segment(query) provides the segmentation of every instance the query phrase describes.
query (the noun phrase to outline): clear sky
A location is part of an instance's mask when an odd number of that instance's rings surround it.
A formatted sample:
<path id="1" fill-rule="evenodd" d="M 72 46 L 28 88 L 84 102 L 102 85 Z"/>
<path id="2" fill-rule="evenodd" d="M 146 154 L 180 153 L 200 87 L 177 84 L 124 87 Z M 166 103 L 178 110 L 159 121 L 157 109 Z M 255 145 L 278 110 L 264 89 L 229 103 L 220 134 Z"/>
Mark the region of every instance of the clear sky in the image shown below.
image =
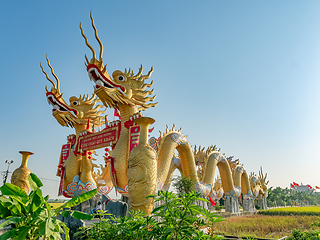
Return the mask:
<path id="1" fill-rule="evenodd" d="M 261 165 L 268 174 L 269 186 L 288 187 L 291 181 L 320 186 L 320 150 L 320 1 L 305 1 L 288 0 L 278 1 L 227 1 L 167 1 L 158 1 L 1 1 L 0 28 L 0 64 L 1 68 L 0 97 L 1 106 L 0 171 L 6 171 L 5 159 L 14 160 L 10 170 L 17 168 L 21 162 L 20 150 L 28 150 L 35 153 L 29 160 L 28 167 L 42 179 L 45 185 L 42 190 L 52 198 L 56 198 L 59 180 L 55 175 L 62 144 L 66 143 L 67 136 L 75 130 L 60 126 L 51 114 L 52 108 L 47 103 L 44 87 L 49 84 L 39 66 L 40 61 L 46 66 L 45 57 L 47 53 L 61 84 L 61 90 L 66 98 L 93 93 L 93 84 L 89 80 L 84 63 L 84 55 L 92 56 L 80 33 L 79 26 L 80 21 L 94 49 L 98 49 L 91 26 L 89 15 L 92 10 L 99 36 L 104 45 L 104 63 L 108 64 L 108 72 L 130 68 L 136 71 L 142 63 L 145 73 L 154 65 L 152 78 L 159 105 L 144 112 L 145 116 L 153 117 L 156 121 L 153 134 L 158 138 L 158 130 L 164 131 L 166 124 L 182 127 L 182 133 L 188 136 L 189 143 L 204 146 L 216 145 L 228 156 L 238 157 L 248 172 L 258 172 Z"/>

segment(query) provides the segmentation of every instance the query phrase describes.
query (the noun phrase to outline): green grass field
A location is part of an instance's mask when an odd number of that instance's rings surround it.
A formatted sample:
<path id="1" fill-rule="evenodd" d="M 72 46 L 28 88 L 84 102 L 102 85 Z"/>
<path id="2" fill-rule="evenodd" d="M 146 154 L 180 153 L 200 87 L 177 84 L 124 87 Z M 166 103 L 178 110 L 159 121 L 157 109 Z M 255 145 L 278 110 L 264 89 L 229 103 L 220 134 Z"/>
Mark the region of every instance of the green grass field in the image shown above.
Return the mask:
<path id="1" fill-rule="evenodd" d="M 293 229 L 299 229 L 303 231 L 310 230 L 315 230 L 320 228 L 310 225 L 320 219 L 320 206 L 308 206 L 306 207 L 293 207 L 279 208 L 259 211 L 259 215 L 250 216 L 244 217 L 237 217 L 229 218 L 224 222 L 217 223 L 215 226 L 217 234 L 229 235 L 245 237 L 274 238 L 279 238 L 290 235 Z"/>
<path id="2" fill-rule="evenodd" d="M 320 206 L 308 206 L 304 207 L 294 207 L 278 208 L 266 210 L 263 210 L 259 211 L 259 214 L 266 215 L 275 216 L 273 215 L 280 216 L 291 216 L 295 215 L 306 216 L 320 216 Z"/>
<path id="3" fill-rule="evenodd" d="M 273 238 L 279 238 L 290 235 L 293 229 L 310 230 L 316 229 L 318 228 L 309 226 L 320 218 L 316 216 L 275 216 L 253 215 L 255 216 L 239 217 L 234 217 L 226 219 L 226 221 L 215 224 L 216 234 L 230 235 L 235 236 L 246 237 Z"/>

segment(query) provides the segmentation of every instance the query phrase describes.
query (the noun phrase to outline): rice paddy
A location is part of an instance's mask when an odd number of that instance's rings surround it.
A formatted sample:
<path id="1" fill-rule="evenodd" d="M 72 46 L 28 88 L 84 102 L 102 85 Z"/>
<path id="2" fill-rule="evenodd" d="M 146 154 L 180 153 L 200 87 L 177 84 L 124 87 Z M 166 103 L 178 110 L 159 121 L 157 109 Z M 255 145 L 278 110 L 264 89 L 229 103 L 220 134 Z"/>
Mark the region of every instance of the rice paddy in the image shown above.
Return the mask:
<path id="1" fill-rule="evenodd" d="M 296 207 L 280 208 L 261 211 L 261 214 L 251 216 L 227 218 L 226 221 L 214 224 L 215 228 L 216 234 L 228 235 L 252 238 L 270 238 L 274 239 L 289 236 L 294 229 L 299 229 L 302 231 L 306 231 L 319 229 L 319 227 L 311 226 L 312 224 L 320 219 L 320 207 L 311 206 L 309 207 Z"/>

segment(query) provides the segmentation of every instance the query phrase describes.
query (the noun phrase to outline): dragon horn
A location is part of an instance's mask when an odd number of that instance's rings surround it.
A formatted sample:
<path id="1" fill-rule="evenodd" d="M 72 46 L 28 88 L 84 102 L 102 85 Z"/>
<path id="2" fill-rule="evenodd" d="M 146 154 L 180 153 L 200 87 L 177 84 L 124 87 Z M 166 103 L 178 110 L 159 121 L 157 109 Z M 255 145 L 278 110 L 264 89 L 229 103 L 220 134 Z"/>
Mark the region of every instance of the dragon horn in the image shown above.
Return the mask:
<path id="1" fill-rule="evenodd" d="M 81 23 L 80 24 L 81 35 L 84 37 L 86 45 L 89 47 L 93 54 L 93 59 L 96 59 L 96 54 L 94 50 L 90 44 L 89 45 L 88 40 L 84 33 L 84 31 L 83 31 Z M 88 62 L 87 58 L 86 59 Z"/>
<path id="2" fill-rule="evenodd" d="M 56 88 L 56 84 L 50 79 L 48 75 L 44 70 L 44 68 L 43 68 L 41 63 L 40 62 L 40 66 L 42 70 L 42 71 L 45 75 L 48 81 L 52 83 L 53 87 Z M 47 88 L 46 86 L 46 89 L 48 92 Z"/>
<path id="3" fill-rule="evenodd" d="M 98 36 L 97 30 L 94 24 L 94 21 L 92 16 L 92 12 L 90 12 L 90 17 L 92 22 L 92 26 L 94 29 L 95 33 L 95 37 L 98 42 L 100 46 L 100 48 L 99 59 L 102 65 L 102 58 L 103 50 L 103 46 L 101 41 Z"/>
<path id="4" fill-rule="evenodd" d="M 60 82 L 58 78 L 54 72 L 53 67 L 51 65 L 47 55 L 46 56 L 47 63 L 51 70 L 52 75 L 53 75 L 57 82 L 57 84 L 56 88 L 59 94 L 60 94 Z"/>

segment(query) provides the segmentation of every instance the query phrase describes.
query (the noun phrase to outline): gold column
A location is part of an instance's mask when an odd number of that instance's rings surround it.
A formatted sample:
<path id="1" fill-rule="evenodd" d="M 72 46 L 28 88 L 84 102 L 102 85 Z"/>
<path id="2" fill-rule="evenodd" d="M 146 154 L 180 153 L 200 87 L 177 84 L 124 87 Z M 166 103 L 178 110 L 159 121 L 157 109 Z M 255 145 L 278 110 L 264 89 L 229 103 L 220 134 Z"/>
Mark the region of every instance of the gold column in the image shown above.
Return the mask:
<path id="1" fill-rule="evenodd" d="M 138 145 L 131 151 L 128 161 L 128 184 L 129 200 L 130 210 L 140 210 L 149 215 L 152 211 L 154 202 L 151 198 L 147 199 L 147 195 L 156 194 L 157 188 L 156 184 L 157 168 L 157 156 L 155 151 L 148 143 L 148 131 L 149 125 L 155 122 L 155 120 L 151 118 L 147 117 L 143 117 L 135 119 L 135 123 L 140 126 L 140 141 Z"/>

